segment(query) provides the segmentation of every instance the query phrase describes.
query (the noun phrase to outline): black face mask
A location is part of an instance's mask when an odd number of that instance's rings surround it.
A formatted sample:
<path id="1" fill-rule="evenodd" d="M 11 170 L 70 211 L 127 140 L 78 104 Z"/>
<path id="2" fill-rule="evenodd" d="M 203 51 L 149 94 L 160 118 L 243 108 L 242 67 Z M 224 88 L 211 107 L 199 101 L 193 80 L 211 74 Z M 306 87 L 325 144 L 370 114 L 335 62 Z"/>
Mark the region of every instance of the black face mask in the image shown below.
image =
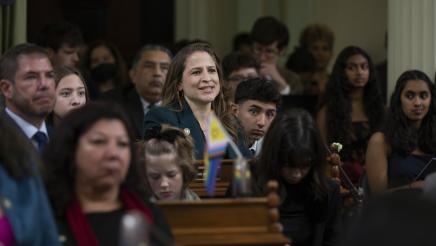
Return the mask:
<path id="1" fill-rule="evenodd" d="M 111 63 L 102 63 L 91 69 L 91 75 L 94 81 L 94 82 L 99 83 L 104 82 L 110 80 L 114 78 L 116 74 L 116 65 Z"/>

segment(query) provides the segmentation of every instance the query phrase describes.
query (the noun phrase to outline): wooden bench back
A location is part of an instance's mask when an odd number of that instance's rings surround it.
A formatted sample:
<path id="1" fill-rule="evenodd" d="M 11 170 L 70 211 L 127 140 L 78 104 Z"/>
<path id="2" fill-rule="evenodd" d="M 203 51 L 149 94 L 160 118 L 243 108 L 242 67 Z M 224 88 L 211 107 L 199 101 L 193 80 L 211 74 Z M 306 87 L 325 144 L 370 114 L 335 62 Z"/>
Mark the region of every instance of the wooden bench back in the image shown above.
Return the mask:
<path id="1" fill-rule="evenodd" d="M 221 168 L 218 172 L 216 185 L 214 197 L 217 198 L 224 197 L 227 190 L 233 178 L 233 168 L 234 160 L 223 160 L 221 164 Z M 204 172 L 204 161 L 198 161 L 197 166 L 198 174 L 196 179 L 192 181 L 189 187 L 195 192 L 202 198 L 209 198 L 205 189 L 204 184 L 203 172 Z"/>
<path id="2" fill-rule="evenodd" d="M 279 215 L 277 207 L 280 200 L 274 190 L 268 197 L 256 198 L 216 199 L 208 199 L 200 201 L 159 201 L 158 205 L 165 215 L 171 227 L 177 242 L 182 245 L 285 245 L 289 240 L 280 233 Z"/>

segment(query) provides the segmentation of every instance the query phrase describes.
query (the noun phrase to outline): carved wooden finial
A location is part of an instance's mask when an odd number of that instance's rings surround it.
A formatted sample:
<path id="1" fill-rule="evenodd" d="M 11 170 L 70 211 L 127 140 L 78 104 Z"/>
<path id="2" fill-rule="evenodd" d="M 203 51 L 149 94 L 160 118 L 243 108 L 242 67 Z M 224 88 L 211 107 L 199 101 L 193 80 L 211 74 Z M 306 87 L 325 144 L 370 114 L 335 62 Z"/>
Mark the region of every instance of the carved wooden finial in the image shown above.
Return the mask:
<path id="1" fill-rule="evenodd" d="M 270 207 L 276 207 L 279 205 L 280 201 L 280 199 L 277 193 L 278 191 L 278 186 L 279 188 L 278 182 L 274 180 L 270 180 L 267 184 L 268 192 L 267 199 L 268 197 L 268 203 Z"/>
<path id="2" fill-rule="evenodd" d="M 269 182 L 268 180 L 267 186 L 269 193 L 273 192 L 277 194 L 277 192 L 279 185 L 277 181 L 275 180 L 270 180 Z"/>

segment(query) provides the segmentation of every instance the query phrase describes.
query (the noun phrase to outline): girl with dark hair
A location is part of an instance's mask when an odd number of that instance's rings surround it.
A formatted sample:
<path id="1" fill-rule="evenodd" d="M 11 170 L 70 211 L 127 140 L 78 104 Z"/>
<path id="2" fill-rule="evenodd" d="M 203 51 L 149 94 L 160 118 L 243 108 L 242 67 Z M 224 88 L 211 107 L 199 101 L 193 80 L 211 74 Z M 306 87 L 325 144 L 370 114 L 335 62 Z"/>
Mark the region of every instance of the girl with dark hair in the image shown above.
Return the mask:
<path id="1" fill-rule="evenodd" d="M 339 189 L 338 185 L 329 179 L 326 175 L 326 154 L 324 144 L 314 121 L 308 112 L 299 109 L 295 109 L 284 113 L 274 120 L 265 137 L 263 147 L 259 159 L 255 160 L 253 168 L 253 190 L 256 195 L 266 195 L 267 191 L 266 183 L 270 180 L 277 180 L 279 184 L 279 194 L 282 202 L 279 207 L 280 215 L 280 221 L 283 226 L 283 233 L 292 239 L 292 245 L 332 245 L 336 242 L 337 232 L 337 214 L 340 202 Z"/>
<path id="2" fill-rule="evenodd" d="M 161 214 L 149 200 L 139 176 L 136 150 L 130 130 L 130 124 L 127 117 L 117 105 L 106 103 L 89 103 L 84 106 L 73 111 L 63 118 L 45 151 L 44 156 L 46 169 L 46 180 L 47 190 L 56 216 L 58 220 L 60 230 L 66 240 L 64 245 L 118 245 L 119 241 L 120 222 L 125 212 L 135 210 L 141 212 L 151 225 L 165 231 L 167 235 L 171 235 L 169 229 L 162 219 Z"/>
<path id="3" fill-rule="evenodd" d="M 336 61 L 331 75 L 327 84 L 322 106 L 317 115 L 317 122 L 322 135 L 327 145 L 336 142 L 341 143 L 344 147 L 341 153 L 341 158 L 344 163 L 343 168 L 353 183 L 358 184 L 363 173 L 367 143 L 371 134 L 378 130 L 381 126 L 384 120 L 385 110 L 383 102 L 379 92 L 373 63 L 370 57 L 363 49 L 354 46 L 350 46 L 342 50 Z"/>
<path id="4" fill-rule="evenodd" d="M 194 139 L 196 150 L 195 155 L 196 159 L 203 159 L 205 139 L 205 134 L 208 130 L 208 120 L 212 109 L 222 122 L 226 129 L 238 144 L 243 155 L 251 156 L 250 152 L 244 144 L 243 138 L 239 138 L 237 130 L 237 126 L 234 118 L 228 110 L 222 87 L 223 79 L 221 66 L 218 57 L 210 45 L 204 42 L 197 42 L 188 45 L 178 52 L 173 59 L 170 65 L 162 93 L 162 107 L 157 107 L 152 109 L 146 114 L 144 126 L 145 132 L 149 129 L 164 124 L 168 124 L 182 129 Z M 236 154 L 229 150 L 227 158 L 232 159 L 236 159 Z"/>
<path id="5" fill-rule="evenodd" d="M 425 168 L 430 159 L 436 157 L 436 88 L 427 75 L 420 71 L 416 70 L 410 70 L 403 73 L 397 81 L 395 89 L 391 97 L 390 106 L 387 119 L 386 126 L 381 132 L 376 132 L 371 138 L 368 145 L 368 150 L 366 155 L 368 179 L 370 188 L 372 194 L 379 194 L 389 189 L 416 188 L 422 188 L 424 176 L 419 175 Z"/>

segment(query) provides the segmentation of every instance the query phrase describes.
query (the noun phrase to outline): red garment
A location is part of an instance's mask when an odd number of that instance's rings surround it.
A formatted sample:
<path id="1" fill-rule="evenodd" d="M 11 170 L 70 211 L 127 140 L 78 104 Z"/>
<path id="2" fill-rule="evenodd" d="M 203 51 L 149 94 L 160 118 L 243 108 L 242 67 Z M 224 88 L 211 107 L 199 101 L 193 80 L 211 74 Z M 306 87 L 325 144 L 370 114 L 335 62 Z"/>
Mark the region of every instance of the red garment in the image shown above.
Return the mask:
<path id="1" fill-rule="evenodd" d="M 0 245 L 8 246 L 12 246 L 16 245 L 15 238 L 12 226 L 9 222 L 8 218 L 4 215 L 3 217 L 0 217 Z"/>
<path id="2" fill-rule="evenodd" d="M 96 238 L 92 230 L 92 229 L 83 213 L 78 200 L 74 200 L 68 207 L 66 212 L 67 218 L 68 223 L 70 227 L 75 240 L 78 246 L 99 246 L 99 243 Z M 120 196 L 122 203 L 127 210 L 137 210 L 141 212 L 148 220 L 150 224 L 153 224 L 153 216 L 151 211 L 139 198 L 134 194 L 125 189 L 122 188 Z"/>

